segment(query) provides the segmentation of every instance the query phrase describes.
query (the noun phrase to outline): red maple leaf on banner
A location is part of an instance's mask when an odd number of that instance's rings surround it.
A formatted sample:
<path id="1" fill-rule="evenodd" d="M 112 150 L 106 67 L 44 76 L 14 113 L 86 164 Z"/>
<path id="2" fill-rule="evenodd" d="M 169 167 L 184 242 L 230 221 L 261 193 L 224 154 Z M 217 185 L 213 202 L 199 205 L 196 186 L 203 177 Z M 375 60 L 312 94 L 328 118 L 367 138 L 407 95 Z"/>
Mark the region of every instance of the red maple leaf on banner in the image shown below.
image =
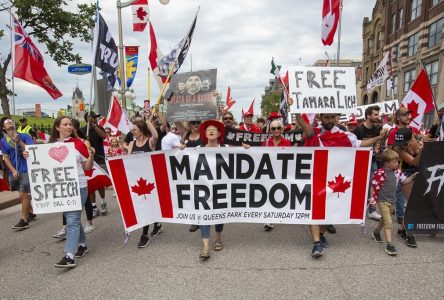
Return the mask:
<path id="1" fill-rule="evenodd" d="M 411 111 L 411 120 L 413 120 L 419 115 L 418 112 L 418 108 L 419 104 L 413 100 L 407 105 L 407 109 Z"/>
<path id="2" fill-rule="evenodd" d="M 142 7 L 139 7 L 136 11 L 137 18 L 138 18 L 142 21 L 143 21 L 145 17 L 148 13 L 145 11 L 144 10 Z"/>
<path id="3" fill-rule="evenodd" d="M 145 195 L 150 194 L 151 194 L 151 192 L 155 187 L 154 183 L 147 183 L 146 179 L 144 179 L 140 177 L 138 181 L 137 180 L 137 185 L 132 186 L 131 189 L 132 192 L 137 194 L 139 196 L 143 195 L 146 200 L 146 196 Z"/>
<path id="4" fill-rule="evenodd" d="M 335 181 L 328 181 L 328 187 L 332 189 L 334 191 L 332 192 L 338 193 L 338 199 L 339 197 L 339 193 L 345 193 L 346 190 L 351 187 L 351 182 L 347 181 L 344 181 L 345 177 L 344 177 L 340 174 L 337 176 L 335 176 Z"/>

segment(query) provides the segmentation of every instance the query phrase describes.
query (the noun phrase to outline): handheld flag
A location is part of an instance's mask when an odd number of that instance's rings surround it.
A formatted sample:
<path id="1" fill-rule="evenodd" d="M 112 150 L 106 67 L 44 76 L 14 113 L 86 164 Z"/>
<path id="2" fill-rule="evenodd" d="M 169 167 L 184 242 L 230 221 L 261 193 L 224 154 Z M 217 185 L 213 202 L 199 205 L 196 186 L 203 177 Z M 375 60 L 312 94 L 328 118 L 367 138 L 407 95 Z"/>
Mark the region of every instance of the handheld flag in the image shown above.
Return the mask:
<path id="1" fill-rule="evenodd" d="M 149 22 L 150 28 L 150 38 L 151 44 L 149 56 L 150 65 L 157 83 L 158 83 L 159 89 L 162 89 L 163 84 L 166 82 L 166 77 L 163 77 L 160 72 L 158 64 L 158 60 L 163 56 L 159 48 L 158 48 L 156 36 L 151 22 Z"/>
<path id="2" fill-rule="evenodd" d="M 118 130 L 126 134 L 132 130 L 132 124 L 122 109 L 116 97 L 113 94 L 110 107 L 107 118 L 107 123 L 111 128 L 112 129 Z"/>
<path id="3" fill-rule="evenodd" d="M 226 104 L 224 108 L 225 111 L 228 111 L 236 102 L 236 101 L 232 99 L 231 94 L 231 90 L 229 85 L 228 88 L 226 99 Z"/>

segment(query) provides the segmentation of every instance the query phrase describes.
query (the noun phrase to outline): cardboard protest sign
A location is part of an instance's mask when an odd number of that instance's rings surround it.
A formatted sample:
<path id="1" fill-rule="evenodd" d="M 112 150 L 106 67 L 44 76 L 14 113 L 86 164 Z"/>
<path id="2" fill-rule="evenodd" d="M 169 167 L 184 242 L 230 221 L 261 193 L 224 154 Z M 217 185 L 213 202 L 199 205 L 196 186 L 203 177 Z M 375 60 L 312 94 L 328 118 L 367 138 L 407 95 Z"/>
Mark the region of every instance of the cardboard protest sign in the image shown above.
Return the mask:
<path id="1" fill-rule="evenodd" d="M 264 141 L 273 136 L 272 133 L 256 133 L 245 131 L 240 130 L 233 127 L 225 127 L 225 134 L 224 143 L 228 145 L 239 146 L 243 144 L 248 144 L 251 146 L 261 146 Z M 290 141 L 292 145 L 296 144 L 302 147 L 303 143 L 302 134 L 303 134 L 302 129 L 294 131 L 286 131 L 282 133 L 282 137 Z"/>
<path id="2" fill-rule="evenodd" d="M 353 113 L 357 107 L 356 92 L 356 81 L 355 68 L 351 67 L 306 67 L 298 66 L 289 68 L 289 84 L 290 92 L 293 102 L 290 108 L 291 113 Z"/>
<path id="3" fill-rule="evenodd" d="M 399 103 L 398 100 L 389 100 L 391 101 L 378 102 L 366 105 L 358 106 L 353 114 L 356 120 L 361 120 L 365 119 L 365 109 L 371 106 L 377 106 L 381 108 L 380 113 L 382 115 L 390 115 L 394 113 L 399 107 Z M 341 114 L 340 119 L 342 121 L 349 121 L 352 116 L 351 114 Z"/>
<path id="4" fill-rule="evenodd" d="M 422 151 L 419 168 L 419 174 L 416 176 L 408 202 L 405 215 L 405 223 L 408 230 L 413 232 L 424 233 L 428 233 L 432 232 L 437 233 L 444 233 L 444 158 L 443 154 L 444 150 L 444 142 L 431 142 L 425 143 Z"/>
<path id="5" fill-rule="evenodd" d="M 279 147 L 252 147 L 247 150 L 241 147 L 223 147 L 211 148 L 203 147 L 198 149 L 173 150 L 139 154 L 111 158 L 107 161 L 126 231 L 131 231 L 156 222 L 162 222 L 205 225 L 236 222 L 302 224 L 361 224 L 365 218 L 371 152 L 369 148 L 351 148 Z"/>
<path id="6" fill-rule="evenodd" d="M 52 144 L 32 145 L 26 146 L 26 150 L 31 154 L 27 160 L 29 182 L 30 182 L 33 212 L 37 214 L 82 210 L 77 163 L 76 160 L 75 148 L 72 143 L 50 143 Z"/>
<path id="7" fill-rule="evenodd" d="M 170 122 L 181 121 L 199 121 L 210 119 L 216 119 L 216 89 L 217 69 L 213 69 L 209 70 L 204 70 L 177 74 L 173 74 L 170 84 L 168 92 L 172 95 L 167 102 L 167 118 Z"/>

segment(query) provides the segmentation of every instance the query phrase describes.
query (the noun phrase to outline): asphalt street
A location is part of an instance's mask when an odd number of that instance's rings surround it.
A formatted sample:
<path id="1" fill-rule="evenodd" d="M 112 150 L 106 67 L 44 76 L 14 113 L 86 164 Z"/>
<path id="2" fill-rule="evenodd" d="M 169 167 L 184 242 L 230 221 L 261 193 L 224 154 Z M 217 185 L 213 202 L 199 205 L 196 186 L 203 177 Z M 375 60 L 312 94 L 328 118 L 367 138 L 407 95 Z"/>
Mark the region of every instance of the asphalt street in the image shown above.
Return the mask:
<path id="1" fill-rule="evenodd" d="M 77 267 L 71 270 L 56 269 L 52 265 L 62 258 L 64 243 L 52 237 L 60 228 L 62 220 L 61 214 L 40 215 L 29 229 L 17 233 L 10 228 L 18 221 L 20 206 L 16 206 L 0 211 L 0 299 L 7 299 L 162 299 L 401 299 L 444 299 L 444 235 L 438 235 L 434 238 L 428 235 L 416 235 L 419 248 L 409 248 L 396 236 L 394 240 L 398 253 L 398 257 L 390 257 L 384 253 L 384 244 L 376 244 L 369 235 L 376 222 L 369 220 L 366 225 L 367 233 L 363 234 L 359 226 L 345 225 L 337 226 L 337 235 L 326 235 L 331 245 L 320 260 L 313 260 L 310 255 L 312 244 L 309 237 L 308 227 L 299 225 L 275 225 L 273 232 L 265 232 L 261 224 L 226 224 L 223 234 L 225 248 L 220 252 L 211 252 L 211 259 L 202 263 L 198 258 L 201 246 L 199 232 L 189 233 L 189 225 L 164 224 L 164 231 L 144 249 L 138 249 L 137 245 L 141 231 L 135 231 L 126 245 L 122 222 L 116 201 L 108 190 L 107 196 L 110 209 L 108 216 L 95 218 L 96 230 L 87 235 L 89 252 L 82 259 L 76 259 Z"/>

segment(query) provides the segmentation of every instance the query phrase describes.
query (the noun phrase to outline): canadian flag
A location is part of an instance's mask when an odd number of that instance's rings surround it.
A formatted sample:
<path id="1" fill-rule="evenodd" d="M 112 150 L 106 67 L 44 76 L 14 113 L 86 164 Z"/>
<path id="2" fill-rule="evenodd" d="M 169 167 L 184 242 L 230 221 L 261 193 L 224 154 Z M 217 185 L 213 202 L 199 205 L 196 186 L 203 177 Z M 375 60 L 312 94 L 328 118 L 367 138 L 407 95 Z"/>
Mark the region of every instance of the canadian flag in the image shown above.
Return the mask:
<path id="1" fill-rule="evenodd" d="M 434 105 L 433 94 L 428 78 L 427 74 L 424 68 L 422 68 L 418 76 L 403 100 L 401 105 L 405 107 L 411 111 L 411 121 L 410 126 L 414 127 L 418 129 L 421 127 L 424 114 L 434 109 Z"/>
<path id="2" fill-rule="evenodd" d="M 231 94 L 231 90 L 229 85 L 228 88 L 226 99 L 226 104 L 224 108 L 224 111 L 228 111 L 236 102 L 233 98 L 232 100 Z"/>
<path id="3" fill-rule="evenodd" d="M 145 28 L 149 19 L 149 17 L 148 0 L 138 0 L 131 4 L 133 19 L 133 31 L 138 31 L 142 32 Z"/>
<path id="4" fill-rule="evenodd" d="M 38 130 L 37 134 L 40 140 L 41 140 L 45 143 L 48 143 L 50 137 L 51 136 L 43 132 L 39 131 Z"/>
<path id="5" fill-rule="evenodd" d="M 339 19 L 340 13 L 340 0 L 324 0 L 323 4 L 322 19 L 322 28 L 321 33 L 322 37 L 322 41 L 324 45 L 331 45 L 333 42 Z"/>
<path id="6" fill-rule="evenodd" d="M 166 82 L 166 77 L 161 76 L 158 64 L 158 60 L 160 60 L 163 56 L 161 50 L 158 48 L 156 36 L 151 22 L 149 22 L 150 26 L 150 38 L 151 44 L 149 56 L 149 59 L 152 71 L 154 73 L 156 82 L 158 83 L 159 89 L 162 89 L 163 84 Z"/>
<path id="7" fill-rule="evenodd" d="M 132 124 L 122 109 L 116 97 L 113 94 L 111 104 L 108 114 L 107 119 L 107 123 L 111 129 L 119 130 L 120 131 L 126 134 L 132 130 Z"/>
<path id="8" fill-rule="evenodd" d="M 112 185 L 111 179 L 110 178 L 108 174 L 96 163 L 94 163 L 94 166 L 89 170 L 84 172 L 87 177 L 88 183 L 88 194 L 89 194 L 93 193 L 101 188 L 107 187 Z"/>

